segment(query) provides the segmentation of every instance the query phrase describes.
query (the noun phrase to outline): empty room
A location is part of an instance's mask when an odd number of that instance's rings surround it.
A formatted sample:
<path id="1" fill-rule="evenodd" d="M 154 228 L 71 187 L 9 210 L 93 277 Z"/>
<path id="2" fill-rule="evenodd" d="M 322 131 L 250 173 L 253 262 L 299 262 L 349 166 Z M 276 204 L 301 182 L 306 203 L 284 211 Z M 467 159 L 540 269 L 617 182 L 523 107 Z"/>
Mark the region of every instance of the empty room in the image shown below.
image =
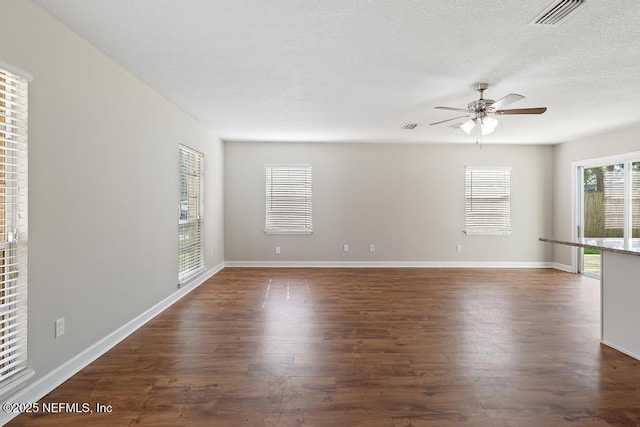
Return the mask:
<path id="1" fill-rule="evenodd" d="M 0 9 L 0 424 L 12 426 L 144 425 L 149 426 L 640 426 L 640 153 L 640 2 L 571 0 L 488 1 L 383 0 L 1 0 Z"/>

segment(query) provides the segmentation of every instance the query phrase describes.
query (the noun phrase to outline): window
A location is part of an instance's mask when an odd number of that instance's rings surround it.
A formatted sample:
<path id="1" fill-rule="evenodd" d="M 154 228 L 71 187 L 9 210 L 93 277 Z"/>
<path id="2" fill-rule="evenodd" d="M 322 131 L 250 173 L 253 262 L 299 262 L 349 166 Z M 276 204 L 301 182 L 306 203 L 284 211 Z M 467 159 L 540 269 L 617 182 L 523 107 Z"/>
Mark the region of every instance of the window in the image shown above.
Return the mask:
<path id="1" fill-rule="evenodd" d="M 510 167 L 465 167 L 465 226 L 464 233 L 469 234 L 506 235 L 511 233 L 510 224 Z"/>
<path id="2" fill-rule="evenodd" d="M 27 82 L 22 78 L 0 69 L 0 391 L 27 367 L 27 186 Z"/>
<path id="3" fill-rule="evenodd" d="M 275 234 L 308 234 L 312 232 L 312 182 L 311 165 L 265 165 L 266 179 L 266 221 L 265 232 Z"/>
<path id="4" fill-rule="evenodd" d="M 203 217 L 203 205 L 202 201 L 203 187 L 202 183 L 203 173 L 203 154 L 181 145 L 179 159 L 180 194 L 179 201 L 179 262 L 178 277 L 179 283 L 184 283 L 187 279 L 200 271 L 204 268 L 203 257 L 202 221 Z"/>
<path id="5" fill-rule="evenodd" d="M 604 186 L 603 184 L 604 208 L 604 228 L 610 230 L 619 230 L 621 234 L 624 227 L 624 216 L 625 182 L 625 173 L 623 163 L 617 165 L 613 165 L 612 170 L 603 170 Z"/>
<path id="6" fill-rule="evenodd" d="M 640 237 L 640 161 L 631 163 L 631 197 L 630 203 L 631 205 L 631 224 L 630 237 L 632 242 L 634 242 L 633 246 L 636 250 L 640 249 L 640 241 L 638 240 Z"/>

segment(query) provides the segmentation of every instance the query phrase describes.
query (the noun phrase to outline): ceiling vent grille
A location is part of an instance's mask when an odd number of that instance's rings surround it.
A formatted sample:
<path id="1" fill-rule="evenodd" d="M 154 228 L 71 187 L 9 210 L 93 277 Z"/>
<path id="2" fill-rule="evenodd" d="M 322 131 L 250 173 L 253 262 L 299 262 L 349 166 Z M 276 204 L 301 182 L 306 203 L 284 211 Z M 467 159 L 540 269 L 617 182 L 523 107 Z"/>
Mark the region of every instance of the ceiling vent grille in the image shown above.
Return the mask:
<path id="1" fill-rule="evenodd" d="M 557 0 L 531 21 L 531 24 L 540 25 L 557 25 L 561 23 L 580 9 L 586 2 L 586 0 Z"/>
<path id="2" fill-rule="evenodd" d="M 406 130 L 411 130 L 415 129 L 418 125 L 417 123 L 406 123 L 402 128 Z"/>

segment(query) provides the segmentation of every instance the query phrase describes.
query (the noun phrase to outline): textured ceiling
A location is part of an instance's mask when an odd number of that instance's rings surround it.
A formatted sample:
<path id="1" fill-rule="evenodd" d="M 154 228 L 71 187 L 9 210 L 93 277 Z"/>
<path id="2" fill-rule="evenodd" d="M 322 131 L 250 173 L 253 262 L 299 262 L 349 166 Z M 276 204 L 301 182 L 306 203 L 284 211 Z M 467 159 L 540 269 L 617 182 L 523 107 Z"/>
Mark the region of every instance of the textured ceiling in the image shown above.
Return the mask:
<path id="1" fill-rule="evenodd" d="M 464 107 L 478 96 L 472 84 L 485 81 L 491 85 L 484 96 L 496 100 L 509 93 L 519 93 L 527 97 L 507 108 L 549 107 L 542 116 L 500 116 L 496 132 L 484 137 L 484 142 L 515 143 L 556 143 L 640 123 L 640 2 L 636 0 L 588 1 L 580 11 L 557 27 L 539 26 L 529 24 L 552 1 L 455 0 L 32 0 L 224 140 L 439 142 L 475 142 L 475 138 L 445 124 L 429 127 L 429 123 L 457 116 L 455 112 L 432 109 L 439 105 Z M 420 123 L 415 130 L 402 130 L 403 124 Z"/>

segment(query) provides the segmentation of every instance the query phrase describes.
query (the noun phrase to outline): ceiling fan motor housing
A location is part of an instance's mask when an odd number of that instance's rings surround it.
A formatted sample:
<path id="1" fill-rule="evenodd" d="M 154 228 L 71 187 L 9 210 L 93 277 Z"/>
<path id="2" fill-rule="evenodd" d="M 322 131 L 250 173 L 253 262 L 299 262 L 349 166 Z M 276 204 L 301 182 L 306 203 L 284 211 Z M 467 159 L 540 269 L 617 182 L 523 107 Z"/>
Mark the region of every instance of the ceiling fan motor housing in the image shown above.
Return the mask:
<path id="1" fill-rule="evenodd" d="M 490 99 L 478 99 L 480 100 L 473 101 L 468 104 L 468 108 L 469 112 L 474 113 L 486 113 L 487 111 L 495 101 Z"/>
<path id="2" fill-rule="evenodd" d="M 469 112 L 486 116 L 487 109 L 496 101 L 483 98 L 483 92 L 489 87 L 489 83 L 476 83 L 473 88 L 480 93 L 480 99 L 469 103 L 468 108 Z"/>

